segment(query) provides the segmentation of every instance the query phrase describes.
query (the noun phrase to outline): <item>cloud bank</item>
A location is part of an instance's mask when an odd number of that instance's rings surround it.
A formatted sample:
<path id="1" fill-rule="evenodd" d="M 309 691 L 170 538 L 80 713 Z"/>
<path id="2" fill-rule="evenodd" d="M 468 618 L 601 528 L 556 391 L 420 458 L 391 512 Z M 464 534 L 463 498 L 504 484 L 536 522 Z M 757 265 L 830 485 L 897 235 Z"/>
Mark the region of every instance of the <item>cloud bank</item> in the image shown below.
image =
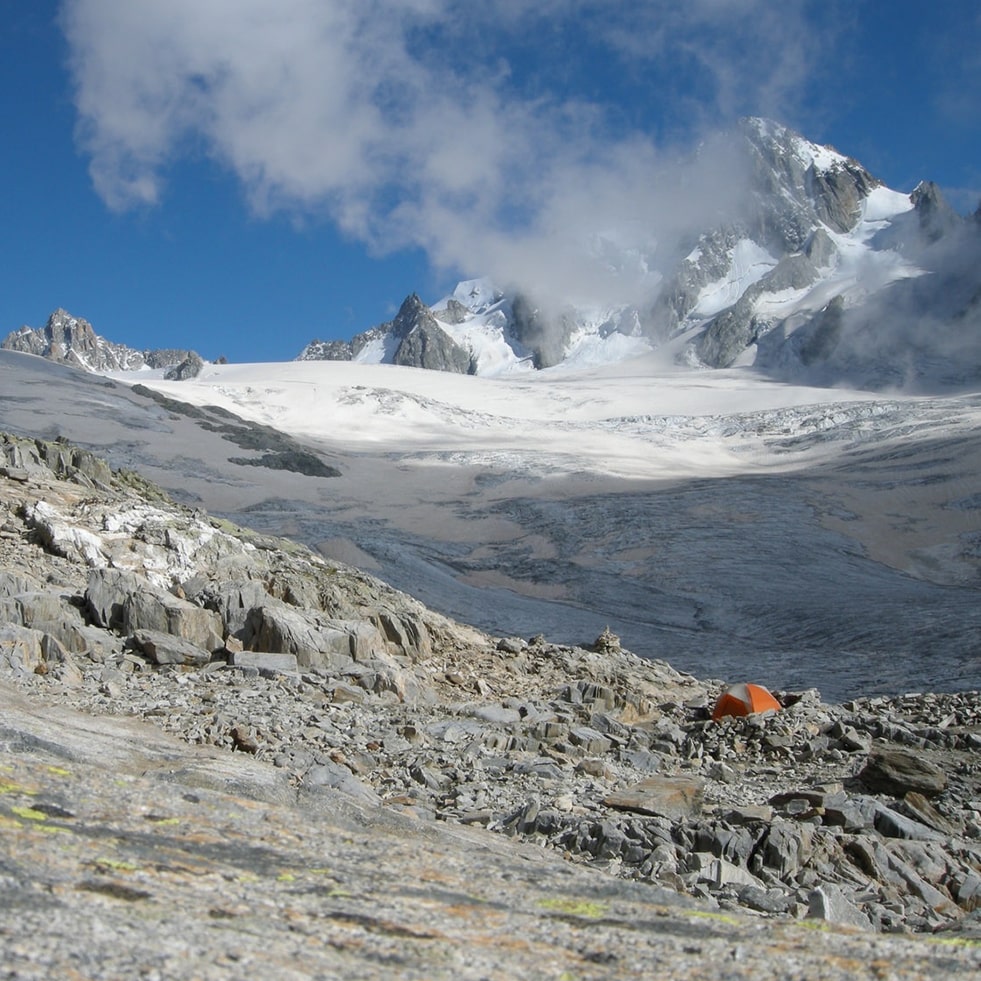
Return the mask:
<path id="1" fill-rule="evenodd" d="M 649 294 L 668 243 L 733 205 L 733 164 L 707 137 L 694 163 L 684 154 L 693 144 L 672 137 L 684 127 L 701 133 L 741 112 L 778 114 L 793 101 L 818 56 L 803 0 L 775 5 L 766 0 L 697 0 L 627 4 L 616 0 L 316 0 L 64 0 L 60 18 L 71 52 L 80 148 L 89 156 L 94 187 L 110 208 L 121 210 L 162 202 L 168 170 L 186 158 L 214 160 L 238 179 L 257 214 L 280 212 L 326 219 L 380 252 L 421 246 L 436 266 L 466 274 L 486 273 L 507 284 L 533 283 L 541 294 L 582 302 L 630 302 Z"/>

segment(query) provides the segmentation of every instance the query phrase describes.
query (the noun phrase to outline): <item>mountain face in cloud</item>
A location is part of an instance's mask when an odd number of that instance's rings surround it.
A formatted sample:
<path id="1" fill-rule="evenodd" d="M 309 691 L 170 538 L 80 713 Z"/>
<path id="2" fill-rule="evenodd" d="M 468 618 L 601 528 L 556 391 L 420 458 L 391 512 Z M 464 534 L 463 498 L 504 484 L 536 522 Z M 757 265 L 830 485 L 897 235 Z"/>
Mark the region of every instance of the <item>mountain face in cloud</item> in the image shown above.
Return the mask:
<path id="1" fill-rule="evenodd" d="M 742 198 L 738 206 L 712 214 L 700 233 L 674 231 L 671 247 L 657 245 L 658 226 L 605 236 L 603 258 L 609 269 L 644 269 L 649 291 L 632 304 L 551 303 L 533 285 L 499 289 L 489 282 L 465 283 L 430 310 L 412 296 L 394 321 L 357 336 L 350 344 L 313 342 L 299 357 L 380 361 L 484 374 L 610 361 L 659 348 L 667 359 L 715 369 L 752 362 L 772 372 L 826 384 L 845 382 L 874 387 L 957 383 L 981 375 L 981 330 L 978 325 L 981 284 L 978 221 L 962 219 L 946 204 L 935 185 L 922 184 L 909 196 L 886 188 L 858 162 L 768 120 L 748 119 L 699 154 L 726 159 Z M 423 340 L 455 355 L 422 361 L 412 355 Z"/>
<path id="2" fill-rule="evenodd" d="M 917 204 L 904 225 L 906 254 L 913 256 L 921 275 L 895 280 L 863 301 L 849 304 L 841 295 L 791 332 L 783 323 L 760 343 L 757 364 L 788 379 L 807 377 L 811 382 L 928 392 L 940 387 L 960 387 L 975 383 L 981 378 L 981 212 L 963 220 L 947 210 L 935 187 L 921 185 L 911 196 Z"/>

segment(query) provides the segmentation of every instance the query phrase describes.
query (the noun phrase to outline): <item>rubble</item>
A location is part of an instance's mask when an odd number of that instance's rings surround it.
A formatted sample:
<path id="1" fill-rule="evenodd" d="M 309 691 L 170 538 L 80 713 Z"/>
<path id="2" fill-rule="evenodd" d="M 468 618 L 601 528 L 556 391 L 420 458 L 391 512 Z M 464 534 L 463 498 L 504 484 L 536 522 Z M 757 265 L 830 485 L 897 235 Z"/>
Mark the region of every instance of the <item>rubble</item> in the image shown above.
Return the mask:
<path id="1" fill-rule="evenodd" d="M 973 931 L 981 897 L 981 698 L 977 692 L 912 694 L 825 705 L 816 691 L 775 692 L 782 711 L 711 721 L 708 709 L 725 685 L 679 673 L 662 661 L 644 661 L 623 650 L 611 632 L 582 647 L 555 645 L 544 639 L 494 638 L 441 617 L 367 575 L 142 494 L 139 486 L 98 469 L 98 482 L 68 467 L 50 468 L 54 452 L 1 436 L 0 469 L 0 680 L 44 706 L 147 720 L 191 745 L 217 747 L 274 766 L 295 789 L 332 792 L 434 825 L 479 826 L 562 854 L 571 861 L 757 917 L 812 919 L 879 932 Z"/>

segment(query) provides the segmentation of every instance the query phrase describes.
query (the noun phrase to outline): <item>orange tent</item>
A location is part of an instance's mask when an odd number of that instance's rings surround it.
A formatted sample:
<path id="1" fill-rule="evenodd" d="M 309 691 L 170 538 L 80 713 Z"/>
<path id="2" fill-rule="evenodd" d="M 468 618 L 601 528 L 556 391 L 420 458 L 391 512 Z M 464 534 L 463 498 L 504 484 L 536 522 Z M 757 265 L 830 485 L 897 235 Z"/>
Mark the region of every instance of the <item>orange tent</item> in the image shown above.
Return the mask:
<path id="1" fill-rule="evenodd" d="M 712 720 L 717 721 L 726 716 L 744 716 L 769 710 L 780 711 L 781 705 L 766 688 L 755 684 L 740 683 L 730 686 L 718 699 L 712 714 Z"/>

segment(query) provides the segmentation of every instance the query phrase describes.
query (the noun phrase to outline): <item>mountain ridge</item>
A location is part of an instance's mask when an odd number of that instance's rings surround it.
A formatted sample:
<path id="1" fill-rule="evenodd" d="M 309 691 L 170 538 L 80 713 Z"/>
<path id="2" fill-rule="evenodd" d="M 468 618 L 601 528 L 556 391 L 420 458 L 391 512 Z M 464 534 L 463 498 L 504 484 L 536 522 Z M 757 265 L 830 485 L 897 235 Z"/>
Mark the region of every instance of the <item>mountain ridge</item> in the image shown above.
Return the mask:
<path id="1" fill-rule="evenodd" d="M 677 260 L 663 273 L 647 303 L 592 310 L 570 306 L 555 310 L 541 306 L 526 289 L 502 288 L 488 280 L 465 281 L 450 295 L 428 307 L 409 297 L 395 318 L 345 341 L 310 342 L 296 360 L 343 360 L 414 365 L 464 373 L 492 375 L 581 363 L 596 363 L 661 349 L 675 360 L 696 367 L 723 368 L 757 361 L 758 343 L 772 333 L 788 342 L 797 327 L 818 318 L 835 299 L 842 309 L 859 310 L 891 283 L 942 270 L 937 243 L 955 241 L 972 251 L 981 247 L 976 223 L 953 212 L 934 183 L 922 181 L 910 195 L 891 190 L 853 158 L 813 143 L 778 122 L 752 118 L 741 121 L 733 135 L 749 174 L 744 204 L 727 219 L 679 244 Z M 826 330 L 823 344 L 803 343 L 808 358 L 801 360 L 802 341 L 787 344 L 779 354 L 771 337 L 758 364 L 797 371 L 826 362 L 836 347 Z M 437 342 L 443 357 L 421 360 L 407 343 L 413 337 Z M 928 298 L 920 318 L 931 316 L 940 298 Z M 654 256 L 639 257 L 654 266 Z"/>
<path id="2" fill-rule="evenodd" d="M 981 377 L 981 211 L 963 218 L 948 205 L 936 184 L 924 180 L 909 194 L 889 189 L 856 160 L 768 119 L 746 118 L 725 137 L 738 162 L 731 176 L 739 201 L 711 227 L 689 229 L 675 241 L 622 246 L 606 235 L 590 246 L 611 271 L 623 266 L 644 270 L 650 288 L 644 302 L 584 305 L 547 303 L 536 297 L 534 285 L 503 286 L 487 278 L 464 280 L 448 295 L 428 305 L 414 292 L 405 298 L 394 318 L 345 339 L 311 340 L 293 360 L 329 360 L 417 367 L 456 374 L 503 376 L 562 366 L 572 368 L 615 362 L 655 351 L 666 360 L 698 369 L 753 365 L 776 377 L 876 388 L 962 384 Z M 195 377 L 203 362 L 193 350 L 138 350 L 100 338 L 87 321 L 58 309 L 43 328 L 22 328 L 7 335 L 2 346 L 101 373 L 158 370 L 175 379 Z M 699 153 L 719 152 L 716 144 Z"/>
<path id="3" fill-rule="evenodd" d="M 110 341 L 97 334 L 89 321 L 75 316 L 58 307 L 49 317 L 44 327 L 36 328 L 25 326 L 8 334 L 0 345 L 2 349 L 31 354 L 96 373 L 115 371 L 137 371 L 142 369 L 163 370 L 167 377 L 179 379 L 194 376 L 204 363 L 196 351 L 180 349 L 151 349 L 137 350 L 125 344 Z"/>

